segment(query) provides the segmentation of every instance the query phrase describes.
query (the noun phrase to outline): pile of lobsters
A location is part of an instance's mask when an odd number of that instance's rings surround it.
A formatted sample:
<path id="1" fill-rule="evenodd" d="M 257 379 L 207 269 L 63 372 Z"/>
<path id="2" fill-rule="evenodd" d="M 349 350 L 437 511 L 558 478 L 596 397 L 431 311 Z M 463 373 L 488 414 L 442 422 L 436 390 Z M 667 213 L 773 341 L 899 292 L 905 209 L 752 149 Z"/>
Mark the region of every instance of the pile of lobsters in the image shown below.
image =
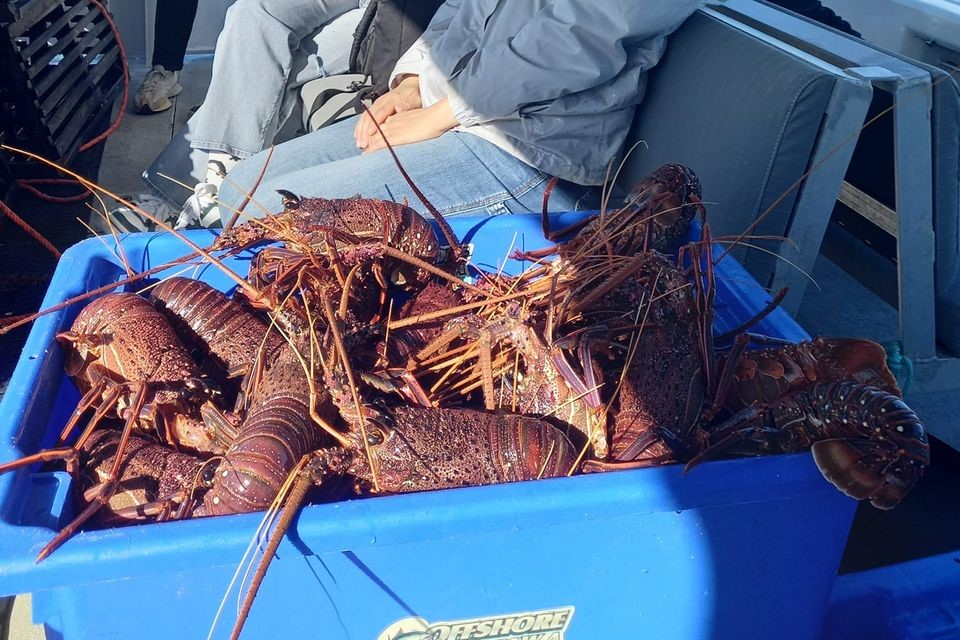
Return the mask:
<path id="1" fill-rule="evenodd" d="M 714 287 L 709 226 L 704 224 L 702 241 L 678 246 L 702 208 L 699 180 L 689 168 L 667 164 L 636 186 L 621 208 L 604 212 L 565 232 L 569 240 L 542 251 L 515 253 L 533 265 L 518 275 L 479 271 L 441 217 L 434 218 L 449 248 L 443 251 L 434 224 L 403 204 L 363 199 L 328 200 L 284 194 L 285 211 L 225 230 L 207 251 L 218 257 L 258 249 L 232 298 L 197 280 L 175 276 L 135 292 L 110 293 L 87 303 L 69 330 L 56 336 L 82 397 L 54 449 L 0 465 L 0 473 L 40 460 L 65 460 L 82 485 L 84 509 L 40 554 L 46 556 L 91 518 L 109 522 L 173 519 L 264 510 L 289 493 L 293 477 L 336 495 L 410 492 L 678 463 L 690 466 L 712 459 L 810 450 L 823 475 L 845 493 L 886 510 L 901 501 L 930 462 L 924 427 L 903 401 L 880 346 L 867 340 L 822 338 L 794 345 L 762 340 L 749 334 L 713 336 Z"/>

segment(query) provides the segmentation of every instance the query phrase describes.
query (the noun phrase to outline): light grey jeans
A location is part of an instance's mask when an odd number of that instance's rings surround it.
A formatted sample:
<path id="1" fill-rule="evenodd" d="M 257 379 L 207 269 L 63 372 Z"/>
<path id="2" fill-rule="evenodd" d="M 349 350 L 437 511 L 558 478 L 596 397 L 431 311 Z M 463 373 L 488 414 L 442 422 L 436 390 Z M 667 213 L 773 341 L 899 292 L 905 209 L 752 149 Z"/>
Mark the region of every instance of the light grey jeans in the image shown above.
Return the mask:
<path id="1" fill-rule="evenodd" d="M 238 0 L 228 9 L 224 28 L 218 39 L 214 58 L 212 80 L 203 104 L 189 123 L 190 146 L 195 149 L 223 151 L 244 159 L 269 146 L 296 106 L 299 86 L 322 75 L 345 72 L 354 32 L 367 0 Z"/>
<path id="2" fill-rule="evenodd" d="M 206 180 L 208 151 L 219 150 L 243 158 L 258 152 L 279 141 L 277 135 L 296 108 L 299 86 L 322 76 L 346 72 L 355 29 L 369 0 L 238 0 L 228 11 L 224 28 L 218 39 L 211 83 L 202 106 L 143 173 L 145 183 L 175 206 L 180 206 L 192 192 L 177 184 L 193 185 Z"/>

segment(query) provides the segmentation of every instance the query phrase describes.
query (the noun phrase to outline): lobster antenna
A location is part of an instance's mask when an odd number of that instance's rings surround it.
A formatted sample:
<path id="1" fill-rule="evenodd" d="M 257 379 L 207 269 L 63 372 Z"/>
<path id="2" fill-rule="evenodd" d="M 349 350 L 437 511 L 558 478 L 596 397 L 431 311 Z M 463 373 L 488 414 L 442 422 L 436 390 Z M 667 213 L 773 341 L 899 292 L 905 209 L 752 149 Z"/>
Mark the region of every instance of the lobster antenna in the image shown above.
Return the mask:
<path id="1" fill-rule="evenodd" d="M 112 291 L 120 287 L 143 279 L 151 275 L 168 269 L 175 265 L 189 264 L 189 261 L 197 257 L 198 253 L 191 253 L 183 257 L 154 267 L 128 278 L 107 284 L 32 314 L 28 314 L 15 321 L 0 327 L 0 335 L 3 335 L 38 318 L 95 296 Z"/>
<path id="2" fill-rule="evenodd" d="M 635 317 L 635 323 L 639 322 L 641 328 L 636 332 L 632 332 L 630 338 L 628 345 L 627 356 L 618 381 L 607 404 L 604 408 L 605 413 L 609 413 L 614 402 L 621 392 L 622 387 L 625 383 L 627 372 L 636 357 L 639 346 L 640 335 L 652 309 L 659 279 L 663 272 L 661 268 L 658 272 L 651 287 L 651 295 L 645 306 L 642 298 L 638 305 Z M 642 320 L 640 317 L 641 310 L 643 310 L 643 315 Z"/>
<path id="3" fill-rule="evenodd" d="M 435 219 L 450 247 L 456 262 L 461 262 L 464 257 L 463 248 L 452 229 L 443 216 L 429 201 L 413 181 L 402 165 L 397 155 L 380 126 L 366 105 L 362 105 L 365 113 L 371 120 L 382 137 L 386 146 L 404 179 L 419 199 Z"/>
<path id="4" fill-rule="evenodd" d="M 105 222 L 115 243 L 118 253 L 115 254 L 122 264 L 128 277 L 133 277 L 135 273 L 131 267 L 128 257 L 115 228 L 108 214 L 106 204 L 99 193 L 91 191 L 94 197 L 99 201 L 101 209 L 96 209 L 88 204 L 88 206 L 91 210 L 99 214 Z M 78 218 L 77 220 L 91 232 L 94 236 L 99 237 L 99 235 L 88 225 Z"/>
<path id="5" fill-rule="evenodd" d="M 715 262 L 716 264 L 730 253 L 740 242 L 749 235 L 785 200 L 787 196 L 800 187 L 809 175 L 818 169 L 855 138 L 865 129 L 893 110 L 896 104 L 886 108 L 865 122 L 862 126 L 842 140 L 822 158 L 800 176 L 763 212 L 748 226 L 720 256 Z"/>
<path id="6" fill-rule="evenodd" d="M 642 144 L 649 149 L 649 147 L 645 140 L 640 139 L 630 147 L 625 154 L 613 176 L 613 180 L 608 180 L 603 193 L 601 205 L 601 211 L 606 211 L 609 199 L 612 195 L 613 188 L 618 180 L 621 172 L 626 165 L 629 158 L 636 149 Z M 612 161 L 608 167 L 607 172 L 607 177 L 609 178 L 610 169 L 612 166 Z"/>
<path id="7" fill-rule="evenodd" d="M 247 560 L 259 545 L 259 541 L 265 531 L 269 531 L 279 512 L 280 496 L 284 495 L 292 483 L 293 474 L 303 466 L 303 459 L 301 459 L 285 480 L 278 494 L 261 519 L 232 577 L 222 598 L 207 635 L 207 640 L 212 640 L 217 625 L 225 607 L 230 593 L 239 578 L 243 584 L 249 572 L 249 568 L 253 564 Z M 241 571 L 245 566 L 249 567 L 243 573 L 243 577 L 241 579 Z"/>
<path id="8" fill-rule="evenodd" d="M 360 398 L 353 371 L 339 327 L 337 318 L 333 310 L 331 301 L 325 296 L 320 300 L 336 349 L 336 354 L 340 362 L 347 380 L 352 399 L 357 411 L 357 418 L 364 447 L 364 451 L 370 466 L 375 492 L 380 492 L 376 463 L 371 451 L 366 428 L 366 419 L 363 414 L 362 404 Z M 331 368 L 336 365 L 331 364 Z"/>
<path id="9" fill-rule="evenodd" d="M 249 588 L 244 598 L 235 623 L 230 636 L 231 640 L 238 640 L 253 603 L 275 553 L 291 524 L 305 502 L 307 494 L 313 483 L 309 473 L 305 473 L 303 469 L 295 468 L 287 478 L 293 477 L 296 473 L 296 479 L 287 495 L 287 499 L 276 525 L 269 535 L 269 539 L 257 568 L 251 580 Z M 301 460 L 297 467 L 306 467 L 305 463 L 312 459 L 314 453 L 308 453 Z"/>
<path id="10" fill-rule="evenodd" d="M 159 227 L 171 233 L 181 241 L 220 269 L 229 278 L 244 290 L 254 300 L 262 300 L 260 292 L 230 269 L 225 266 L 206 250 L 195 243 L 163 221 L 124 198 L 93 182 L 77 173 L 72 171 L 34 153 L 4 144 L 0 144 L 0 149 L 20 154 L 57 169 L 72 177 L 88 188 L 105 194 L 153 222 Z"/>
<path id="11" fill-rule="evenodd" d="M 264 176 L 273 154 L 275 147 L 271 146 L 269 150 L 263 166 L 252 187 L 249 192 L 245 192 L 245 198 L 239 207 L 235 211 L 224 227 L 224 231 L 229 231 L 235 224 L 248 203 L 252 200 L 253 195 L 259 186 Z"/>
<path id="12" fill-rule="evenodd" d="M 545 238 L 551 238 L 551 233 L 548 206 L 550 197 L 552 192 L 559 180 L 558 176 L 552 176 L 548 182 L 543 194 L 542 203 L 541 220 L 542 232 Z"/>
<path id="13" fill-rule="evenodd" d="M 252 198 L 252 192 L 248 192 L 240 187 L 232 180 L 224 175 L 224 182 L 229 184 L 239 191 L 250 197 L 250 201 L 260 209 L 268 219 L 275 220 L 275 217 L 261 204 Z M 177 179 L 162 173 L 158 173 L 159 176 L 178 186 L 182 187 L 188 191 L 192 189 L 185 183 Z M 255 221 L 265 229 L 278 234 L 279 231 L 270 227 L 260 218 L 255 218 L 248 215 L 243 215 L 249 221 Z M 239 217 L 242 213 L 242 208 L 232 208 L 231 210 Z M 220 207 L 227 208 L 221 200 L 215 199 L 216 204 Z M 260 177 L 254 183 L 254 191 L 259 185 Z"/>
<path id="14" fill-rule="evenodd" d="M 733 337 L 744 333 L 774 311 L 782 302 L 788 292 L 788 288 L 784 287 L 777 292 L 769 303 L 758 313 L 735 328 L 714 337 L 714 342 L 723 342 Z"/>

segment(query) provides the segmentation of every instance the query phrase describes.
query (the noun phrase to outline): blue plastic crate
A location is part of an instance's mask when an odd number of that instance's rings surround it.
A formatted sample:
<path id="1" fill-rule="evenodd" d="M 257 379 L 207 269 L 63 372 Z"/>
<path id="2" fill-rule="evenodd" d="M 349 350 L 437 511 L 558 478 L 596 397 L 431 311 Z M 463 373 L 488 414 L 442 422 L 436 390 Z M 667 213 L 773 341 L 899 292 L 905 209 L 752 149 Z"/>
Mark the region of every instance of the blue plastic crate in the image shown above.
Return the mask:
<path id="1" fill-rule="evenodd" d="M 858 639 L 883 640 L 942 640 L 960 638 L 960 549 L 954 552 L 841 576 L 836 579 L 821 634 L 821 640 L 843 640 Z"/>
<path id="2" fill-rule="evenodd" d="M 395 622 L 408 618 L 449 623 L 442 638 L 677 638 L 816 638 L 856 504 L 824 481 L 808 454 L 706 463 L 684 476 L 678 466 L 349 501 L 306 507 L 270 568 L 245 630 L 245 637 L 310 637 L 364 639 L 424 637 L 401 634 Z M 65 474 L 23 471 L 0 477 L 0 594 L 33 592 L 34 619 L 65 638 L 140 638 L 203 637 L 261 516 L 252 514 L 82 532 L 37 566 L 33 558 L 64 521 L 70 480 Z M 52 336 L 72 323 L 77 305 L 37 320 L 0 407 L 0 461 L 37 450 L 53 438 L 77 399 Z M 498 267 L 511 245 L 529 250 L 544 245 L 538 215 L 454 219 L 454 231 L 475 245 L 474 262 Z M 119 259 L 99 240 L 88 240 L 64 253 L 43 306 L 48 306 L 123 276 Z M 770 297 L 729 257 L 719 264 L 715 329 L 723 332 L 763 307 Z M 130 263 L 143 270 L 188 253 L 180 242 L 165 235 L 129 235 L 122 243 Z M 797 341 L 807 336 L 784 312 L 776 311 L 757 326 L 754 331 Z M 190 271 L 226 291 L 232 283 L 213 267 Z M 214 637 L 225 637 L 234 620 L 237 600 L 234 594 Z M 207 232 L 190 233 L 201 246 L 212 238 Z M 513 635 L 482 634 L 505 626 L 516 631 Z M 243 274 L 248 255 L 230 261 Z M 564 214 L 556 223 L 569 224 L 574 214 Z"/>

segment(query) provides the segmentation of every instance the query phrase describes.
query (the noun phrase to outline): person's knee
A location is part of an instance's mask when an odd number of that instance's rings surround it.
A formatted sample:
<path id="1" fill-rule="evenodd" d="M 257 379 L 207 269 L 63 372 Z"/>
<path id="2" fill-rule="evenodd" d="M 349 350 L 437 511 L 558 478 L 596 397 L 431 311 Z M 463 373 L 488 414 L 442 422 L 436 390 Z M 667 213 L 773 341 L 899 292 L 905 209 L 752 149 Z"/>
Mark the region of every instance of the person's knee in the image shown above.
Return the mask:
<path id="1" fill-rule="evenodd" d="M 298 3 L 292 3 L 287 0 L 236 0 L 227 11 L 225 28 L 234 24 L 250 24 L 261 25 L 268 22 L 275 22 L 295 31 L 299 31 L 307 27 L 306 23 L 309 19 L 309 13 L 297 9 Z M 312 25 L 313 29 L 320 25 Z"/>
<path id="2" fill-rule="evenodd" d="M 233 211 L 239 205 L 248 189 L 252 189 L 253 185 L 249 184 L 253 178 L 248 177 L 246 169 L 245 162 L 241 161 L 226 175 L 219 189 L 218 198 L 221 210 Z"/>
<path id="3" fill-rule="evenodd" d="M 245 24 L 258 23 L 265 19 L 271 19 L 284 9 L 284 0 L 237 0 L 227 9 L 225 29 L 234 24 Z"/>

